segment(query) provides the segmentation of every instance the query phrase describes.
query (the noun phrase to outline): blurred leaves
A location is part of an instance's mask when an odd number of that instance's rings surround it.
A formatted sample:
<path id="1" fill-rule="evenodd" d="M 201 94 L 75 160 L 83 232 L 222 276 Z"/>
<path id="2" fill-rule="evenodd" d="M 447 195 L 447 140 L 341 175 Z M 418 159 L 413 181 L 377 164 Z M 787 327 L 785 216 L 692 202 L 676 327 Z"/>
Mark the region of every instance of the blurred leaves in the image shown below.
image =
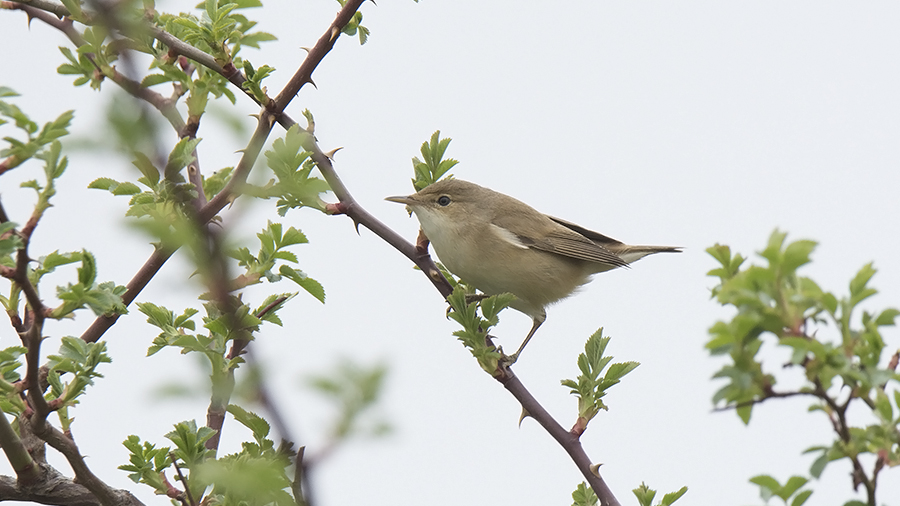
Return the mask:
<path id="1" fill-rule="evenodd" d="M 819 477 L 828 463 L 846 458 L 853 462 L 853 488 L 862 484 L 873 498 L 878 475 L 885 467 L 900 465 L 900 376 L 896 371 L 900 351 L 887 349 L 882 333 L 883 327 L 892 326 L 900 312 L 895 307 L 873 312 L 864 309 L 857 318 L 861 303 L 878 293 L 869 283 L 876 272 L 871 263 L 863 266 L 849 283 L 849 293 L 842 297 L 825 291 L 813 280 L 798 274 L 798 269 L 810 262 L 816 243 L 807 239 L 786 243 L 786 234 L 777 230 L 772 233 L 766 246 L 759 254 L 767 264 L 743 267 L 745 259 L 739 254 L 732 255 L 729 246 L 717 245 L 707 250 L 721 266 L 708 272 L 720 280 L 711 295 L 721 304 L 735 309 L 732 319 L 716 322 L 709 330 L 710 338 L 706 346 L 712 355 L 723 356 L 728 360 L 715 376 L 728 382 L 714 394 L 713 402 L 722 409 L 734 409 L 744 423 L 748 423 L 754 406 L 771 398 L 804 396 L 813 400 L 808 411 L 825 414 L 834 433 L 832 444 L 813 446 L 805 451 L 818 455 L 810 470 L 812 476 Z M 764 499 L 775 495 L 787 501 L 806 481 L 796 476 L 783 486 L 769 476 L 761 475 L 751 480 L 760 486 Z M 767 340 L 790 351 L 789 363 L 766 368 L 758 352 Z M 777 372 L 787 367 L 800 368 L 804 374 L 804 383 L 781 391 Z M 870 413 L 868 426 L 854 426 L 846 414 L 852 406 Z M 864 473 L 858 457 L 870 453 L 877 461 L 869 476 Z M 800 506 L 810 492 L 800 492 L 791 502 L 791 506 Z M 853 417 L 857 423 L 866 418 Z"/>
<path id="2" fill-rule="evenodd" d="M 802 506 L 814 491 L 808 489 L 800 491 L 803 486 L 807 484 L 808 480 L 800 476 L 793 476 L 787 480 L 785 484 L 781 485 L 777 480 L 770 476 L 766 475 L 759 475 L 750 479 L 750 482 L 759 486 L 761 498 L 767 503 L 773 497 L 777 497 L 783 500 L 785 505 L 794 506 Z"/>
<path id="3" fill-rule="evenodd" d="M 370 413 L 376 406 L 383 392 L 387 369 L 386 365 L 378 364 L 368 367 L 346 360 L 344 360 L 327 373 L 309 378 L 307 384 L 334 404 L 337 412 L 330 426 L 332 445 L 354 436 L 383 436 L 391 431 L 391 425 L 385 420 Z"/>

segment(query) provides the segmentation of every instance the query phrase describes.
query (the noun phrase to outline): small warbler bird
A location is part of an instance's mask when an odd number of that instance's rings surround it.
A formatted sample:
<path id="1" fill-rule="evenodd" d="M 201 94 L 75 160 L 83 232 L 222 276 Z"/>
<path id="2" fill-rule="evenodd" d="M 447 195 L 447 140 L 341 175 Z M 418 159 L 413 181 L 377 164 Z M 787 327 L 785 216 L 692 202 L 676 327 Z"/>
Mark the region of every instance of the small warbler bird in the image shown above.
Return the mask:
<path id="1" fill-rule="evenodd" d="M 513 364 L 528 342 L 546 318 L 546 306 L 569 296 L 580 286 L 588 282 L 593 274 L 627 266 L 645 256 L 661 252 L 680 252 L 681 248 L 664 246 L 632 246 L 566 221 L 543 214 L 523 202 L 501 193 L 458 179 L 445 179 L 434 183 L 412 195 L 388 197 L 388 201 L 406 204 L 419 220 L 422 230 L 433 246 L 438 257 L 449 271 L 488 295 L 510 292 L 517 298 L 510 306 L 533 318 L 533 326 L 518 350 L 506 362 Z"/>

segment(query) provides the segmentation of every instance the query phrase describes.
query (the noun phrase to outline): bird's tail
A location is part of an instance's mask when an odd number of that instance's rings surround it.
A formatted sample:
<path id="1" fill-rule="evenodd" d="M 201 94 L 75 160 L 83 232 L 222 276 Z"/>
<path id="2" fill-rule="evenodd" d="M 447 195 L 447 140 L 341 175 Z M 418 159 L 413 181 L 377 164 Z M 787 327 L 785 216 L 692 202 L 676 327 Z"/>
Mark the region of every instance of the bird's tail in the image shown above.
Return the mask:
<path id="1" fill-rule="evenodd" d="M 630 264 L 646 256 L 657 253 L 668 252 L 678 253 L 682 251 L 682 247 L 658 246 L 635 246 L 623 244 L 604 245 L 626 262 Z"/>

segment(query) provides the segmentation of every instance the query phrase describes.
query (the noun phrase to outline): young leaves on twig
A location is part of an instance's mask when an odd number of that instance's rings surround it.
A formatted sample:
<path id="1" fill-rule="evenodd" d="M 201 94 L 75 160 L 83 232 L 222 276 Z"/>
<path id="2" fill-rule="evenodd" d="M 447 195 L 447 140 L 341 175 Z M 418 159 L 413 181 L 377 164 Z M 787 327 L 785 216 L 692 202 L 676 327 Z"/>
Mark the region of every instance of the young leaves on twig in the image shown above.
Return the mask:
<path id="1" fill-rule="evenodd" d="M 640 506 L 669 506 L 679 499 L 687 492 L 688 488 L 685 486 L 675 492 L 672 492 L 664 495 L 661 501 L 653 505 L 652 502 L 655 497 L 657 492 L 649 488 L 646 484 L 643 483 L 637 488 L 632 491 L 637 498 Z"/>
<path id="2" fill-rule="evenodd" d="M 412 160 L 415 177 L 412 182 L 416 192 L 437 181 L 443 177 L 450 169 L 459 162 L 453 158 L 443 159 L 443 155 L 452 139 L 448 138 L 441 139 L 439 130 L 433 133 L 429 141 L 422 144 L 420 151 L 423 157 L 424 161 L 414 156 Z"/>
<path id="3" fill-rule="evenodd" d="M 515 300 L 515 296 L 507 293 L 486 297 L 474 302 L 467 302 L 471 295 L 471 290 L 459 282 L 454 288 L 453 293 L 447 298 L 452 310 L 447 315 L 460 324 L 464 328 L 453 333 L 473 355 L 484 370 L 493 376 L 501 373 L 498 364 L 503 355 L 499 349 L 494 346 L 488 333 L 492 327 L 499 323 L 499 313 Z"/>
<path id="4" fill-rule="evenodd" d="M 587 425 L 601 410 L 608 410 L 608 406 L 602 401 L 609 388 L 616 384 L 627 374 L 639 366 L 638 362 L 615 363 L 609 366 L 604 376 L 600 376 L 613 357 L 603 355 L 610 340 L 610 337 L 602 337 L 602 327 L 590 337 L 585 345 L 585 352 L 579 355 L 577 362 L 581 373 L 576 380 L 561 380 L 562 385 L 570 388 L 572 394 L 578 398 L 578 417 L 572 432 L 579 436 L 586 430 Z"/>

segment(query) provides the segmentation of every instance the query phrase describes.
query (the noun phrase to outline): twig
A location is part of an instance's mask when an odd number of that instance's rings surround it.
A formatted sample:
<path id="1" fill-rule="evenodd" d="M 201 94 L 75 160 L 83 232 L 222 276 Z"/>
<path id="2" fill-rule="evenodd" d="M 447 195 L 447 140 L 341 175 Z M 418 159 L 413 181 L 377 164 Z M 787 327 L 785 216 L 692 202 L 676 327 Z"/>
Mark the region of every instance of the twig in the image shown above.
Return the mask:
<path id="1" fill-rule="evenodd" d="M 170 458 L 178 476 L 180 481 L 184 487 L 184 493 L 190 506 L 198 506 L 194 499 L 188 483 L 180 468 L 174 455 L 175 454 L 170 453 Z"/>
<path id="2" fill-rule="evenodd" d="M 89 470 L 74 441 L 50 424 L 44 423 L 41 428 L 37 425 L 33 426 L 35 434 L 56 450 L 64 455 L 76 476 L 77 482 L 89 490 L 103 506 L 144 506 L 141 502 L 128 491 L 112 489 Z"/>
<path id="3" fill-rule="evenodd" d="M 602 506 L 619 506 L 620 504 L 605 482 L 596 470 L 596 466 L 592 463 L 583 448 L 579 438 L 562 427 L 531 394 L 512 371 L 507 368 L 500 376 L 495 378 L 519 401 L 525 411 L 541 425 L 560 445 L 566 451 L 600 500 Z"/>
<path id="4" fill-rule="evenodd" d="M 300 446 L 295 459 L 295 469 L 294 478 L 291 484 L 292 490 L 297 506 L 310 506 L 303 493 L 303 484 L 307 479 L 305 471 L 306 464 L 304 460 L 305 446 Z"/>
<path id="5" fill-rule="evenodd" d="M 733 410 L 744 407 L 756 405 L 773 398 L 785 398 L 803 395 L 807 395 L 819 397 L 816 393 L 812 392 L 797 391 L 785 392 L 778 392 L 770 391 L 760 398 L 719 407 L 713 408 L 712 412 L 720 412 Z"/>

